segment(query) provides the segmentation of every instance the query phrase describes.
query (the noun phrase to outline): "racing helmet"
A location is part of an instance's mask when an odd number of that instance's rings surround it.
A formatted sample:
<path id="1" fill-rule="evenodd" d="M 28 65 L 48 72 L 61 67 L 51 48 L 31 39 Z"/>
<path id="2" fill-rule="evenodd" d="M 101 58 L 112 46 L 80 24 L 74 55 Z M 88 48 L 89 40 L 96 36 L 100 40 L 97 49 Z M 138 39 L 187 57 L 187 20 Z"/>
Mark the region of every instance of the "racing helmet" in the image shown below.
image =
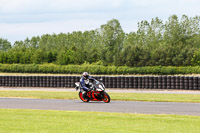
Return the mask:
<path id="1" fill-rule="evenodd" d="M 85 72 L 81 75 L 86 79 L 88 79 L 89 75 L 88 72 Z"/>

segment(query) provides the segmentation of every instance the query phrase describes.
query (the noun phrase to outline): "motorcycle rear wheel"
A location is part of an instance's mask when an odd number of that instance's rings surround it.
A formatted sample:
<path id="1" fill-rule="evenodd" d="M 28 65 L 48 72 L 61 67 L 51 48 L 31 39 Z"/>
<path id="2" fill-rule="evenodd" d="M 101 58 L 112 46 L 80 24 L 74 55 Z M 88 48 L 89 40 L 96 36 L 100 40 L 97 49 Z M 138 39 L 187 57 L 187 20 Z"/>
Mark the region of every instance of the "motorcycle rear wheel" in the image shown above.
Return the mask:
<path id="1" fill-rule="evenodd" d="M 89 98 L 84 98 L 82 92 L 80 90 L 79 94 L 79 98 L 84 102 L 89 102 Z"/>
<path id="2" fill-rule="evenodd" d="M 105 92 L 101 95 L 103 95 L 102 99 L 105 103 L 109 103 L 110 101 L 110 96 Z"/>

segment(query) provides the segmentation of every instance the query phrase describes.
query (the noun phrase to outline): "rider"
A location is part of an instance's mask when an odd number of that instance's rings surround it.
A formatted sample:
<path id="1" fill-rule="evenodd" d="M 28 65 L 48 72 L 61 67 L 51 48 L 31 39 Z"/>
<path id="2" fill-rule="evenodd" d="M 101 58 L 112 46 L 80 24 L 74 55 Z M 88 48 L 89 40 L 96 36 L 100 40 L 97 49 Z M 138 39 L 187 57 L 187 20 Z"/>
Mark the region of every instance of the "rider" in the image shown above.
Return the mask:
<path id="1" fill-rule="evenodd" d="M 81 79 L 80 80 L 80 84 L 84 91 L 83 94 L 84 97 L 86 97 L 87 92 L 91 91 L 90 85 L 89 84 L 89 80 L 93 81 L 97 80 L 95 79 L 90 76 L 89 76 L 88 72 L 84 72 L 82 75 Z"/>

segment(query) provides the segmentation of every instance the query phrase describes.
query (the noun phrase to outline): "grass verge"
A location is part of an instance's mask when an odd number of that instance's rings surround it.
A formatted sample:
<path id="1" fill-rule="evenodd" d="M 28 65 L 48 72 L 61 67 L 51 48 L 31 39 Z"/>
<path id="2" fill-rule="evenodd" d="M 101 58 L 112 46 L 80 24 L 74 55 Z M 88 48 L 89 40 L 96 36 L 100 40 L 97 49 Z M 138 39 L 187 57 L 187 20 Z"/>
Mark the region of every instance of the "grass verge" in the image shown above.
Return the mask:
<path id="1" fill-rule="evenodd" d="M 134 101 L 142 101 L 161 102 L 183 102 L 200 103 L 200 95 L 196 94 L 159 94 L 141 93 L 112 93 L 110 92 L 109 94 L 111 98 L 111 100 L 115 100 Z M 64 92 L 56 91 L 21 91 L 4 90 L 0 90 L 0 97 L 10 97 L 29 98 L 48 99 L 79 99 L 78 94 L 78 92 L 62 91 Z"/>
<path id="2" fill-rule="evenodd" d="M 93 112 L 66 111 L 36 110 L 10 109 L 0 109 L 0 132 L 11 133 L 56 133 L 94 133 L 92 132 L 99 133 L 131 133 L 135 132 L 144 133 L 196 133 L 200 131 L 200 116 L 190 116 L 168 115 L 149 115 L 137 114 L 115 113 Z"/>

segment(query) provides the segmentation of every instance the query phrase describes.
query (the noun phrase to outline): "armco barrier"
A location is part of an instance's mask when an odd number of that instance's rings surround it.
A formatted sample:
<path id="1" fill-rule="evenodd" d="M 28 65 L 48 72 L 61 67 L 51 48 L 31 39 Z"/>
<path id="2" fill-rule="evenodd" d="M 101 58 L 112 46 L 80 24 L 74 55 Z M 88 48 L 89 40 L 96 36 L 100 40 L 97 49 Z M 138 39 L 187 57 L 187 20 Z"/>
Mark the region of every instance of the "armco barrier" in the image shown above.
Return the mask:
<path id="1" fill-rule="evenodd" d="M 93 78 L 99 79 L 101 78 L 103 83 L 105 84 L 106 88 L 122 88 L 129 89 L 127 88 L 142 89 L 171 89 L 192 90 L 200 90 L 200 77 L 184 76 L 96 76 Z M 79 82 L 81 77 L 77 76 L 0 76 L 0 86 L 21 87 L 59 87 L 74 88 L 75 86 L 74 82 Z"/>

